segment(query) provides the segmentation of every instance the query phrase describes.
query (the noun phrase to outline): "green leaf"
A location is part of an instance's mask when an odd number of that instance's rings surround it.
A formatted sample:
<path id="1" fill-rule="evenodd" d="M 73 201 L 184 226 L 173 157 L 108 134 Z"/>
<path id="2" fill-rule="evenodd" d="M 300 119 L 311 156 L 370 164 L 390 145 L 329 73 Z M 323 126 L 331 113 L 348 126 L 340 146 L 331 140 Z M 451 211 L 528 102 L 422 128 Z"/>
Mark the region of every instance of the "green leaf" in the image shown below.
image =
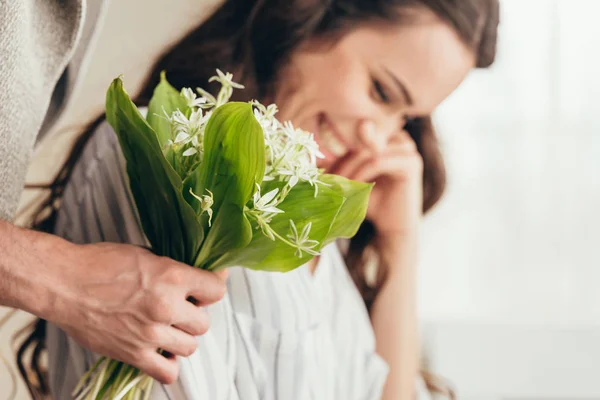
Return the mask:
<path id="1" fill-rule="evenodd" d="M 314 198 L 314 188 L 309 183 L 301 182 L 294 187 L 283 202 L 278 207 L 285 212 L 272 218 L 270 225 L 278 234 L 287 239 L 287 236 L 290 232 L 289 219 L 294 221 L 299 231 L 308 223 L 312 223 L 309 239 L 322 242 L 315 250 L 320 250 L 329 234 L 334 223 L 336 217 L 346 200 L 334 190 L 323 186 L 319 187 L 319 195 Z M 295 256 L 296 248 L 288 245 L 278 240 L 273 241 L 267 237 L 259 230 L 254 230 L 252 240 L 247 247 L 230 252 L 214 263 L 213 268 L 218 269 L 231 266 L 241 266 L 258 270 L 286 272 L 304 264 L 314 257 L 306 253 L 302 258 Z"/>
<path id="2" fill-rule="evenodd" d="M 213 213 L 214 219 L 194 265 L 208 268 L 212 261 L 230 250 L 246 246 L 251 240 L 251 226 L 244 214 L 244 208 L 256 190 L 256 185 L 262 182 L 266 166 L 263 133 L 261 126 L 255 119 L 251 105 L 247 103 L 229 103 L 218 108 L 212 115 L 207 125 L 204 136 L 204 158 L 202 164 L 184 181 L 184 195 L 197 212 L 200 206 L 199 202 L 189 194 L 190 188 L 197 195 L 206 194 L 206 190 L 210 190 L 214 197 Z M 203 216 L 203 223 L 207 216 Z"/>
<path id="3" fill-rule="evenodd" d="M 160 75 L 160 82 L 155 89 L 151 100 L 148 106 L 147 121 L 156 133 L 161 149 L 165 148 L 169 139 L 172 139 L 171 126 L 165 115 L 164 110 L 169 116 L 178 109 L 187 116 L 189 116 L 190 110 L 184 97 L 167 81 L 165 72 L 163 70 Z"/>
<path id="4" fill-rule="evenodd" d="M 121 362 L 115 360 L 111 360 L 111 361 L 107 369 L 105 378 L 104 383 L 99 392 L 95 400 L 102 400 L 105 394 L 111 387 L 114 384 L 118 374 L 121 369 L 125 364 Z"/>
<path id="5" fill-rule="evenodd" d="M 204 234 L 194 211 L 182 196 L 182 182 L 180 177 L 163 156 L 156 134 L 139 112 L 124 89 L 121 78 L 116 78 L 107 91 L 106 106 L 106 117 L 118 136 L 121 147 L 126 160 L 130 185 L 138 210 L 143 229 L 155 253 L 172 258 L 181 262 L 192 264 L 203 240 Z"/>
<path id="6" fill-rule="evenodd" d="M 374 184 L 353 181 L 337 175 L 326 174 L 318 178 L 323 182 L 329 185 L 329 188 L 346 199 L 340 210 L 326 239 L 325 244 L 330 243 L 339 238 L 350 238 L 355 235 L 366 216 L 370 194 Z"/>

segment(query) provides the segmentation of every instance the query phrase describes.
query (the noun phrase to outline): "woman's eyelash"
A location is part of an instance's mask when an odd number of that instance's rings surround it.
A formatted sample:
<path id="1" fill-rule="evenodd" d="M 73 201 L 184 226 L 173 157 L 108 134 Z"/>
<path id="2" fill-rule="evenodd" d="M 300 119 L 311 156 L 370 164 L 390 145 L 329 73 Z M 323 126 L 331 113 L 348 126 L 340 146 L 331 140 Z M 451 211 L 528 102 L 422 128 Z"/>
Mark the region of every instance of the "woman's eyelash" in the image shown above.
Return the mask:
<path id="1" fill-rule="evenodd" d="M 378 98 L 382 101 L 386 103 L 387 103 L 391 100 L 390 99 L 382 84 L 377 80 L 373 78 L 373 85 Z"/>

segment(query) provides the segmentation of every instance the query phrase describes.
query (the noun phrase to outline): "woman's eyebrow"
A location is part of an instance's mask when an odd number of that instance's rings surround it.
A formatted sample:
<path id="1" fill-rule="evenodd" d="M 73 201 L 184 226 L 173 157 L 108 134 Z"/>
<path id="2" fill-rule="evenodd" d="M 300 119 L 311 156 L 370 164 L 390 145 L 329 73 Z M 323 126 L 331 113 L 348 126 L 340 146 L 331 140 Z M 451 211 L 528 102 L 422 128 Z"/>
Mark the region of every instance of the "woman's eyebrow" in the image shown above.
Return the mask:
<path id="1" fill-rule="evenodd" d="M 388 69 L 384 66 L 383 69 L 391 78 L 398 87 L 401 92 L 405 98 L 406 102 L 406 104 L 410 106 L 414 105 L 414 102 L 412 97 L 407 89 L 406 85 L 393 73 Z"/>

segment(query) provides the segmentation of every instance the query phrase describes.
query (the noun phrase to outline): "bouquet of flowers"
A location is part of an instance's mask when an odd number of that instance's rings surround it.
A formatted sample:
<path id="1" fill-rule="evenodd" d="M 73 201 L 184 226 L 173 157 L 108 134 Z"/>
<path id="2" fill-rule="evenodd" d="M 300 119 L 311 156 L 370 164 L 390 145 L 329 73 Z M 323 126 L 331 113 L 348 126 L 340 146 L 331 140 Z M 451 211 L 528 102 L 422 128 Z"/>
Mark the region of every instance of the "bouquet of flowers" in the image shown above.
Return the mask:
<path id="1" fill-rule="evenodd" d="M 232 80 L 232 75 L 217 70 L 218 75 L 210 79 L 222 85 L 216 98 L 205 90 L 185 88 L 179 91 L 171 86 L 163 73 L 144 118 L 125 91 L 121 77 L 114 80 L 108 90 L 106 102 L 106 118 L 116 132 L 126 161 L 130 186 L 138 211 L 143 230 L 154 252 L 195 267 L 213 271 L 232 266 L 240 266 L 252 269 L 285 272 L 302 265 L 318 254 L 323 247 L 339 238 L 352 238 L 365 217 L 371 185 L 324 173 L 316 167 L 316 159 L 322 156 L 312 134 L 276 120 L 276 105 L 264 106 L 256 101 L 247 103 L 229 102 L 234 88 L 244 88 Z M 126 399 L 141 399 L 149 396 L 153 380 L 136 368 L 114 360 L 101 357 L 82 378 L 73 395 L 77 400 Z"/>

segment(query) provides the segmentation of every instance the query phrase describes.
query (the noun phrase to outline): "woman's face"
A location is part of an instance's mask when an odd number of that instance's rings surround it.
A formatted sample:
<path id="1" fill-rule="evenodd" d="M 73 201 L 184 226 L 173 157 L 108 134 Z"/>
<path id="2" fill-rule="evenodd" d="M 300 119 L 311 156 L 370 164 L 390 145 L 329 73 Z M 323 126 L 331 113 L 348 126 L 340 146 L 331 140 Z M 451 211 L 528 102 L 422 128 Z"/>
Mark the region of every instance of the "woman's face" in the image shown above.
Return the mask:
<path id="1" fill-rule="evenodd" d="M 367 146 L 384 148 L 393 136 L 400 133 L 407 119 L 430 114 L 462 81 L 475 64 L 474 54 L 464 44 L 453 30 L 430 12 L 420 11 L 414 22 L 400 26 L 365 26 L 348 33 L 332 46 L 320 46 L 310 42 L 293 54 L 289 65 L 282 74 L 275 102 L 281 106 L 280 120 L 292 120 L 295 126 L 313 132 L 326 158 L 320 161 L 320 167 L 327 168 L 338 158 L 349 152 Z M 374 138 L 363 138 L 361 126 L 365 123 L 371 123 Z"/>

